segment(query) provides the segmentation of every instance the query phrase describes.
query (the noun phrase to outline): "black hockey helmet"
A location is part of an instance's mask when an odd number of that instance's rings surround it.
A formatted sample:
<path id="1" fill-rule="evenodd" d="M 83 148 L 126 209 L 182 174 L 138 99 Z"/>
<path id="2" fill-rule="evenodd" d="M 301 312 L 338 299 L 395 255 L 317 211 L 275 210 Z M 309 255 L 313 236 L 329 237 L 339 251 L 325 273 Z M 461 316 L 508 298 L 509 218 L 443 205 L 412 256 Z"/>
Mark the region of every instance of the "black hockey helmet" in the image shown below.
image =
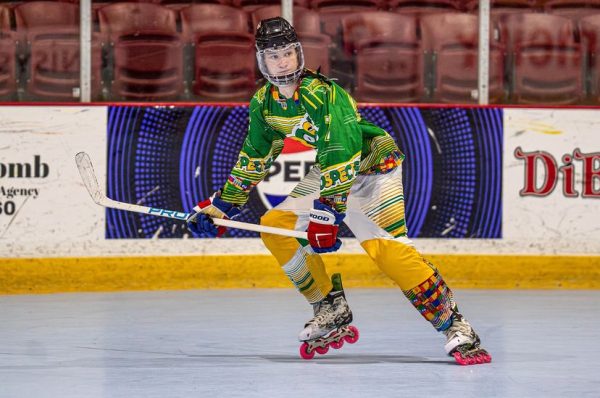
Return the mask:
<path id="1" fill-rule="evenodd" d="M 263 50 L 270 48 L 281 47 L 298 41 L 297 35 L 294 29 L 287 20 L 281 17 L 275 17 L 259 21 L 255 36 L 257 50 Z"/>
<path id="2" fill-rule="evenodd" d="M 304 70 L 304 58 L 301 44 L 293 27 L 288 21 L 281 17 L 275 17 L 260 21 L 257 27 L 255 36 L 257 52 L 257 59 L 259 68 L 264 77 L 272 83 L 278 86 L 292 85 L 299 80 Z M 275 53 L 289 54 L 291 51 L 295 51 L 297 62 L 296 68 L 283 74 L 270 73 L 265 60 L 268 57 L 273 57 Z"/>

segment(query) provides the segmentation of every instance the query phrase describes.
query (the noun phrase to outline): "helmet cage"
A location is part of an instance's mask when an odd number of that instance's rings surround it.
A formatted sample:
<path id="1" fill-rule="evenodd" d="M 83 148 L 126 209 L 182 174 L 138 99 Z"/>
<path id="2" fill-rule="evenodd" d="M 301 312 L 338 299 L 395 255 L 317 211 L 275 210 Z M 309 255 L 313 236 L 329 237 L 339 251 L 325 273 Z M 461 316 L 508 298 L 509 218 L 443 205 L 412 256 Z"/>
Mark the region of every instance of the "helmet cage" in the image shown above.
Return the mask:
<path id="1" fill-rule="evenodd" d="M 296 41 L 282 46 L 277 46 L 258 50 L 256 54 L 259 68 L 260 71 L 267 80 L 273 84 L 279 86 L 284 86 L 296 83 L 302 74 L 304 67 L 304 59 L 302 47 L 300 42 Z M 268 70 L 264 56 L 271 52 L 283 52 L 291 48 L 296 51 L 298 64 L 296 69 L 293 72 L 282 75 L 272 74 Z"/>

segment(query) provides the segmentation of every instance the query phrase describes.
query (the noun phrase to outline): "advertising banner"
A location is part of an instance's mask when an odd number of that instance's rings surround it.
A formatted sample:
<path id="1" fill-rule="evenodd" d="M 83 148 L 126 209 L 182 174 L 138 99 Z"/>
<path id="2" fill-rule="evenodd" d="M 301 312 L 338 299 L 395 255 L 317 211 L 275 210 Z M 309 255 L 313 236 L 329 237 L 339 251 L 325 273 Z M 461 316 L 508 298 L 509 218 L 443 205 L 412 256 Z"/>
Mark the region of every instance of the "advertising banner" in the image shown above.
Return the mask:
<path id="1" fill-rule="evenodd" d="M 268 253 L 254 232 L 230 229 L 225 239 L 192 239 L 183 222 L 102 208 L 92 202 L 75 167 L 74 155 L 81 150 L 90 154 L 101 187 L 110 198 L 124 202 L 187 212 L 197 203 L 221 187 L 235 161 L 247 128 L 247 107 L 200 106 L 196 107 L 57 107 L 0 107 L 0 255 L 4 257 L 48 257 L 79 256 Z M 417 107 L 367 107 L 360 109 L 363 116 L 391 133 L 406 156 L 403 167 L 408 232 L 423 253 L 552 254 L 600 253 L 600 139 L 600 111 L 573 109 L 423 108 Z M 240 220 L 258 224 L 259 217 L 282 200 L 315 162 L 315 152 L 309 148 L 288 142 L 264 181 L 252 193 Z M 345 239 L 342 253 L 362 253 L 361 248 L 354 239 Z M 343 236 L 350 237 L 350 231 L 343 229 Z"/>
<path id="2" fill-rule="evenodd" d="M 505 219 L 504 228 L 505 236 L 516 241 L 525 241 L 535 245 L 553 242 L 552 246 L 560 250 L 579 248 L 582 252 L 598 250 L 600 234 L 600 113 L 596 110 L 572 109 L 506 109 L 505 114 L 505 147 L 504 192 Z"/>
<path id="3" fill-rule="evenodd" d="M 411 238 L 502 238 L 502 109 L 420 108 L 413 107 L 391 108 L 368 107 L 360 110 L 363 117 L 387 130 L 395 139 L 406 156 L 403 166 L 407 221 Z M 210 196 L 223 185 L 237 159 L 248 126 L 248 110 L 246 106 L 232 107 L 201 106 L 195 107 L 117 107 L 108 108 L 107 196 L 119 201 L 188 212 L 200 201 Z M 252 193 L 239 221 L 258 223 L 260 216 L 283 200 L 315 162 L 315 152 L 309 148 L 290 141 L 272 166 L 267 177 Z M 138 238 L 181 238 L 189 235 L 183 222 L 109 209 L 106 215 L 106 239 Z M 230 229 L 228 237 L 257 237 L 258 233 Z M 352 236 L 348 230 L 342 230 L 342 236 Z"/>
<path id="4" fill-rule="evenodd" d="M 58 248 L 58 252 L 68 253 L 72 247 L 89 246 L 89 242 L 102 238 L 102 232 L 95 227 L 105 221 L 102 209 L 91 205 L 89 196 L 83 187 L 74 162 L 74 154 L 79 151 L 89 151 L 96 155 L 97 166 L 101 171 L 106 168 L 104 152 L 97 149 L 106 147 L 106 107 L 0 107 L 0 200 L 0 254 L 8 256 L 36 253 L 41 256 L 47 253 L 46 248 Z M 106 177 L 101 173 L 99 177 L 103 185 Z"/>

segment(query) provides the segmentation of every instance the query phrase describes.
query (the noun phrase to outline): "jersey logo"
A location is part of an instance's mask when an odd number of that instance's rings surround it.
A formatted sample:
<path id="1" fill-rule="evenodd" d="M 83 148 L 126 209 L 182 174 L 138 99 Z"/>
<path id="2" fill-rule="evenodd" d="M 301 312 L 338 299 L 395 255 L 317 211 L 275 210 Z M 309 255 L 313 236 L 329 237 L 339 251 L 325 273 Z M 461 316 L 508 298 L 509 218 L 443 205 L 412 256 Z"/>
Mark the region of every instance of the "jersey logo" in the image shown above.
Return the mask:
<path id="1" fill-rule="evenodd" d="M 292 129 L 291 136 L 298 138 L 304 141 L 309 145 L 314 146 L 318 139 L 318 129 L 312 122 L 307 113 L 300 120 Z"/>

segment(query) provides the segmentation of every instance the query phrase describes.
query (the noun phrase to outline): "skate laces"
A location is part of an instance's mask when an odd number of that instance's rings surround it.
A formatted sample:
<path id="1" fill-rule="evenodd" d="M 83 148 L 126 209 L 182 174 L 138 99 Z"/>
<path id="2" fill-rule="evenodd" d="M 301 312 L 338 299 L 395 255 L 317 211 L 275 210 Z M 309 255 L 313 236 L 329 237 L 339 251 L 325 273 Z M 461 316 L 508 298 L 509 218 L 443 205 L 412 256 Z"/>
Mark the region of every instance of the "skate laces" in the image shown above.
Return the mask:
<path id="1" fill-rule="evenodd" d="M 307 324 L 318 325 L 327 324 L 334 321 L 337 313 L 339 309 L 345 309 L 347 306 L 346 302 L 343 296 L 334 297 L 330 296 L 320 301 L 322 302 L 317 303 L 314 309 L 314 318 L 310 320 Z"/>
<path id="2" fill-rule="evenodd" d="M 467 336 L 472 336 L 473 332 L 472 328 L 468 322 L 461 317 L 454 320 L 448 329 L 443 332 L 449 339 L 459 334 Z"/>
<path id="3" fill-rule="evenodd" d="M 333 306 L 327 303 L 319 305 L 318 311 L 316 315 L 306 324 L 309 325 L 319 325 L 327 323 L 328 320 L 334 317 Z"/>

